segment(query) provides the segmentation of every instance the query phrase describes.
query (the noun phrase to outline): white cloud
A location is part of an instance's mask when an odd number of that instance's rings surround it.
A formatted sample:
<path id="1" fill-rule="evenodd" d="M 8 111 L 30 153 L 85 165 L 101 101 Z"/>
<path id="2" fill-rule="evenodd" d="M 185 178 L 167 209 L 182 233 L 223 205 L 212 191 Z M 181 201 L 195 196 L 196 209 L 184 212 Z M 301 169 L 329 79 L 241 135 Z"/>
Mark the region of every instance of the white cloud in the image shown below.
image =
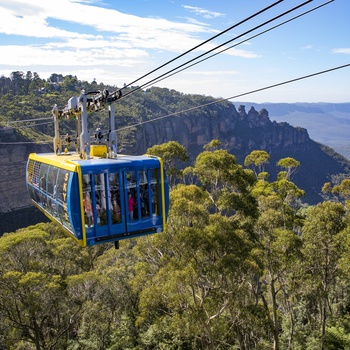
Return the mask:
<path id="1" fill-rule="evenodd" d="M 60 0 L 59 4 L 54 0 L 20 0 L 8 1 L 0 0 L 0 6 L 2 13 L 6 13 L 7 20 L 17 20 L 17 24 L 23 23 L 16 29 L 11 25 L 11 30 L 15 30 L 15 34 L 19 34 L 26 35 L 26 30 L 31 20 L 47 28 L 51 28 L 45 20 L 52 18 L 91 27 L 99 31 L 105 31 L 111 33 L 134 33 L 141 30 L 144 32 L 165 31 L 169 30 L 178 32 L 184 35 L 187 33 L 199 33 L 208 32 L 207 28 L 201 25 L 170 21 L 160 18 L 144 18 L 123 13 L 115 10 L 94 6 L 87 6 L 81 3 L 70 0 Z M 10 30 L 2 23 L 0 23 L 0 32 L 7 30 L 7 34 L 11 34 Z M 44 34 L 39 31 L 36 33 L 40 37 Z M 6 25 L 12 24 L 8 21 Z"/>
<path id="2" fill-rule="evenodd" d="M 303 47 L 302 48 L 302 49 L 307 50 L 313 49 L 313 45 L 309 44 L 310 45 L 307 45 Z"/>
<path id="3" fill-rule="evenodd" d="M 18 66 L 18 67 L 34 65 L 53 66 L 79 66 L 84 65 L 100 66 L 102 61 L 104 65 L 129 66 L 132 62 L 136 63 L 138 59 L 144 58 L 148 56 L 146 52 L 135 49 L 128 49 L 120 50 L 117 48 L 109 48 L 108 50 L 99 48 L 91 49 L 72 50 L 66 51 L 59 47 L 55 48 L 48 46 L 39 47 L 31 46 L 27 46 L 24 48 L 21 46 L 10 45 L 6 46 L 0 46 L 1 51 L 5 53 L 0 59 L 0 65 Z M 14 62 L 14 57 L 16 58 Z"/>
<path id="4" fill-rule="evenodd" d="M 60 0 L 59 4 L 54 0 L 18 0 L 8 1 L 0 0 L 1 19 L 0 24 L 0 34 L 20 36 L 24 39 L 16 39 L 16 43 L 25 41 L 23 46 L 15 45 L 0 46 L 1 51 L 7 54 L 0 56 L 0 65 L 20 66 L 33 64 L 70 66 L 78 66 L 83 62 L 91 64 L 108 64 L 129 65 L 133 62 L 139 62 L 140 58 L 147 58 L 150 53 L 146 50 L 163 50 L 173 52 L 183 52 L 198 44 L 202 41 L 194 36 L 200 33 L 213 31 L 202 25 L 168 21 L 164 19 L 143 18 L 95 6 L 87 6 L 82 3 L 71 0 Z M 80 26 L 75 27 L 70 25 L 67 31 L 64 26 L 69 22 Z M 30 38 L 35 39 L 36 45 L 28 45 Z M 37 39 L 43 39 L 48 42 L 39 44 Z M 91 28 L 83 32 L 81 26 L 86 26 Z M 60 20 L 60 28 L 54 20 Z"/>
<path id="5" fill-rule="evenodd" d="M 182 53 L 202 42 L 201 34 L 206 34 L 206 38 L 218 32 L 207 25 L 196 21 L 189 23 L 188 19 L 175 21 L 171 21 L 160 18 L 145 18 L 123 13 L 115 10 L 93 6 L 100 1 L 80 0 L 60 0 L 58 5 L 57 0 L 14 0 L 10 1 L 0 0 L 1 19 L 0 24 L 0 34 L 16 35 L 15 44 L 0 44 L 0 51 L 5 54 L 0 55 L 0 74 L 8 75 L 16 70 L 37 72 L 42 78 L 47 78 L 54 72 L 65 75 L 69 74 L 76 75 L 82 80 L 92 81 L 94 78 L 107 84 L 120 84 L 127 83 L 135 79 L 166 61 L 164 57 L 173 56 L 173 52 Z M 207 77 L 213 83 L 218 81 L 217 77 L 232 76 L 233 71 L 212 71 L 205 73 L 194 73 Z M 258 56 L 253 53 L 245 50 L 231 49 L 224 53 L 230 56 L 237 56 L 247 58 L 254 58 Z M 200 52 L 214 48 L 214 43 L 209 43 L 195 51 Z M 201 15 L 209 15 L 209 11 L 204 10 Z M 159 63 L 160 53 L 165 60 Z"/>
<path id="6" fill-rule="evenodd" d="M 333 48 L 332 53 L 339 54 L 350 54 L 350 48 L 336 48 L 338 49 L 334 49 Z"/>
<path id="7" fill-rule="evenodd" d="M 220 17 L 224 17 L 225 15 L 221 13 L 208 10 L 198 7 L 190 6 L 186 5 L 182 5 L 182 7 L 190 12 L 194 13 L 197 15 L 203 16 L 203 17 L 208 19 Z"/>

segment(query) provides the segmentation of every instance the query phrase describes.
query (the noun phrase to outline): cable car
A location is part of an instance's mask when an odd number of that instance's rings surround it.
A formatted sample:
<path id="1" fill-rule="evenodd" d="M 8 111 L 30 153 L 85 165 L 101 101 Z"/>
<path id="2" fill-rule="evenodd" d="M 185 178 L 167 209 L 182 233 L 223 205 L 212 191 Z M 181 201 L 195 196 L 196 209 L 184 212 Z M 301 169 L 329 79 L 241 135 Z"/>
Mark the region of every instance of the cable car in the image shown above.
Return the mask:
<path id="1" fill-rule="evenodd" d="M 66 113 L 59 113 L 58 109 L 54 108 L 53 113 L 55 117 L 55 136 L 54 143 L 56 153 L 30 154 L 27 164 L 26 177 L 27 188 L 32 201 L 48 218 L 57 223 L 82 247 L 114 241 L 117 249 L 119 240 L 162 232 L 165 228 L 169 204 L 169 197 L 168 184 L 162 160 L 157 157 L 146 155 L 139 156 L 117 155 L 115 146 L 116 140 L 113 134 L 109 134 L 110 147 L 104 144 L 90 145 L 88 138 L 80 139 L 78 152 L 61 151 L 62 147 L 61 138 L 58 133 L 57 120 L 64 115 L 71 114 L 71 108 L 66 109 Z M 85 109 L 74 105 L 75 113 L 81 116 L 80 111 Z M 84 94 L 81 100 L 85 104 L 89 101 Z M 87 135 L 84 124 L 81 130 Z"/>

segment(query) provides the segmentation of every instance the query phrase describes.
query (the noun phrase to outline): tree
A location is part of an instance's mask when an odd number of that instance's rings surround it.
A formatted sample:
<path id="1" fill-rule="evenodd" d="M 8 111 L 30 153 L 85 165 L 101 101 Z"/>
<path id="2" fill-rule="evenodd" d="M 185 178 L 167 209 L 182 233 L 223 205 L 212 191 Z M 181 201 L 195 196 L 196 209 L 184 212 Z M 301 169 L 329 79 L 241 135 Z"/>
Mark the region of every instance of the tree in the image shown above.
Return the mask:
<path id="1" fill-rule="evenodd" d="M 161 145 L 156 145 L 151 147 L 147 149 L 146 153 L 152 155 L 158 156 L 163 160 L 166 171 L 168 178 L 170 189 L 175 185 L 177 179 L 182 178 L 182 171 L 179 164 L 188 160 L 187 149 L 181 145 L 177 142 L 173 141 L 168 142 Z"/>
<path id="2" fill-rule="evenodd" d="M 246 157 L 244 161 L 244 165 L 247 167 L 251 167 L 255 170 L 254 171 L 257 178 L 259 173 L 264 172 L 264 168 L 266 164 L 268 164 L 270 157 L 270 156 L 266 151 L 260 150 L 254 150 Z"/>
<path id="3" fill-rule="evenodd" d="M 319 344 L 319 349 L 324 349 L 327 317 L 332 310 L 330 308 L 331 303 L 329 298 L 334 290 L 337 278 L 339 274 L 339 262 L 341 258 L 344 245 L 345 238 L 343 230 L 345 226 L 343 219 L 345 214 L 344 208 L 342 204 L 331 202 L 323 202 L 308 210 L 305 223 L 302 232 L 304 263 L 307 291 L 312 295 L 319 312 L 320 320 L 315 324 L 319 325 L 321 330 Z"/>
<path id="4" fill-rule="evenodd" d="M 250 274 L 255 263 L 250 253 L 253 246 L 247 233 L 238 222 L 219 214 L 211 214 L 208 210 L 209 199 L 208 194 L 197 186 L 179 185 L 171 193 L 171 207 L 167 232 L 146 241 L 146 245 L 138 244 L 136 248 L 147 260 L 138 264 L 137 271 L 133 285 L 140 293 L 140 309 L 139 326 L 145 329 L 145 335 L 152 331 L 153 339 L 150 345 L 168 347 L 174 343 L 180 348 L 193 348 L 214 349 L 225 343 L 229 346 L 256 343 L 248 336 L 244 336 L 244 331 L 248 327 L 240 315 L 248 304 L 253 304 L 255 300 L 247 300 L 249 286 L 245 281 L 250 279 Z M 242 335 L 239 342 L 237 334 Z"/>
<path id="5" fill-rule="evenodd" d="M 255 179 L 251 172 L 243 169 L 241 165 L 237 164 L 235 157 L 224 150 L 216 150 L 214 151 L 205 151 L 198 155 L 195 162 L 195 168 L 194 173 L 198 178 L 201 184 L 208 193 L 212 201 L 214 207 L 217 212 L 226 212 L 227 214 L 240 213 L 249 216 L 254 216 L 256 207 L 254 198 L 250 195 L 250 190 L 255 181 Z"/>
<path id="6" fill-rule="evenodd" d="M 287 170 L 286 176 L 288 180 L 291 180 L 292 176 L 296 171 L 299 166 L 300 166 L 300 162 L 291 157 L 287 157 L 287 158 L 280 159 L 277 164 L 279 166 Z"/>
<path id="7" fill-rule="evenodd" d="M 62 288 L 62 279 L 48 270 L 43 257 L 48 254 L 49 248 L 47 244 L 48 234 L 37 228 L 12 235 L 8 235 L 1 238 L 0 249 L 0 262 L 3 267 L 0 277 L 0 308 L 6 315 L 3 321 L 10 330 L 6 339 L 9 344 L 17 338 L 24 338 L 28 342 L 34 344 L 36 349 L 49 349 L 53 347 L 59 347 L 61 337 L 67 324 L 57 324 L 65 320 L 65 305 L 61 301 L 65 299 L 65 294 Z"/>
<path id="8" fill-rule="evenodd" d="M 212 140 L 212 141 L 208 143 L 208 144 L 203 147 L 206 151 L 214 150 L 218 149 L 221 145 L 221 142 L 218 140 Z"/>
<path id="9" fill-rule="evenodd" d="M 102 252 L 94 247 L 85 250 L 77 249 L 77 245 L 73 245 L 70 238 L 66 237 L 54 223 L 40 224 L 19 230 L 15 233 L 7 234 L 0 238 L 0 341 L 8 345 L 8 348 L 17 348 L 20 339 L 23 348 L 40 349 L 66 348 L 68 340 L 74 336 L 76 323 L 81 310 L 81 305 L 67 295 L 67 275 L 78 275 L 88 271 L 93 267 L 92 261 L 96 258 L 97 252 Z"/>
<path id="10" fill-rule="evenodd" d="M 12 90 L 15 95 L 18 94 L 20 94 L 22 91 L 22 86 L 24 79 L 24 73 L 21 71 L 13 71 L 10 76 L 11 80 L 11 84 Z"/>
<path id="11" fill-rule="evenodd" d="M 289 334 L 286 346 L 291 350 L 294 332 L 294 313 L 292 303 L 297 291 L 295 281 L 299 271 L 295 268 L 299 262 L 301 243 L 300 239 L 296 233 L 300 232 L 300 221 L 297 214 L 298 208 L 296 204 L 297 199 L 304 195 L 304 192 L 288 179 L 284 172 L 278 174 L 277 180 L 271 183 L 267 182 L 268 175 L 262 172 L 252 191 L 258 202 L 259 216 L 253 228 L 258 240 L 259 254 L 263 268 L 261 275 L 261 287 L 257 288 L 260 292 L 256 294 L 262 301 L 268 316 L 269 326 L 273 340 L 273 348 L 276 350 L 280 348 L 280 333 L 282 326 L 282 315 L 290 319 L 288 330 Z M 250 158 L 251 162 L 259 157 Z M 262 159 L 266 159 L 265 155 Z"/>

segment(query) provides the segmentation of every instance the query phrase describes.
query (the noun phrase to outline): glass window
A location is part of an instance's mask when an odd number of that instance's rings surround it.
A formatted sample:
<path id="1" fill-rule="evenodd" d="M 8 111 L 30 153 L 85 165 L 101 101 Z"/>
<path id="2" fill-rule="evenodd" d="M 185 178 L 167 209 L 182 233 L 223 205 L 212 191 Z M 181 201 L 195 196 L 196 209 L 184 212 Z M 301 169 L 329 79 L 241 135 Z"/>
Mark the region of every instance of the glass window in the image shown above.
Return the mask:
<path id="1" fill-rule="evenodd" d="M 97 221 L 98 226 L 103 226 L 108 224 L 107 209 L 107 198 L 105 179 L 105 174 L 103 173 L 101 174 L 94 174 L 95 199 L 95 206 Z"/>
<path id="2" fill-rule="evenodd" d="M 85 174 L 84 176 L 83 174 L 83 200 L 84 210 L 85 226 L 88 228 L 92 226 L 93 226 L 93 217 L 92 204 L 91 183 L 90 175 L 89 174 Z"/>
<path id="3" fill-rule="evenodd" d="M 69 171 L 63 169 L 59 169 L 56 186 L 57 186 L 56 197 L 56 201 L 58 209 L 58 213 L 57 213 L 63 225 L 68 228 L 71 229 L 71 227 L 68 215 L 67 206 L 67 198 L 68 184 L 70 173 Z"/>
<path id="4" fill-rule="evenodd" d="M 157 169 L 151 169 L 150 171 L 151 183 L 149 195 L 149 198 L 151 198 L 151 210 L 153 215 L 155 215 L 159 216 L 160 214 L 160 199 L 161 193 L 160 189 L 159 176 L 159 170 Z"/>
<path id="5" fill-rule="evenodd" d="M 40 200 L 40 204 L 45 208 L 47 207 L 47 195 L 46 197 L 47 189 L 47 176 L 49 168 L 50 167 L 46 164 L 41 164 L 40 168 L 39 179 Z"/>
<path id="6" fill-rule="evenodd" d="M 147 170 L 143 170 L 139 171 L 139 181 L 140 185 L 146 185 L 148 182 L 148 174 Z"/>
<path id="7" fill-rule="evenodd" d="M 27 176 L 28 188 L 29 194 L 32 200 L 33 200 L 37 203 L 41 202 L 41 198 L 40 194 L 38 190 L 39 181 L 40 163 L 37 162 L 33 160 L 29 160 L 27 170 Z"/>
<path id="8" fill-rule="evenodd" d="M 47 194 L 48 194 L 47 198 L 47 202 L 48 210 L 55 216 L 57 216 L 57 206 L 55 198 L 56 198 L 57 194 L 57 188 L 56 184 L 57 176 L 59 168 L 51 166 L 50 166 L 48 171 L 47 178 Z"/>
<path id="9" fill-rule="evenodd" d="M 150 203 L 151 205 L 150 198 L 150 186 L 147 184 L 140 186 L 140 190 L 141 206 L 142 209 L 141 212 L 142 217 L 149 217 L 151 212 Z"/>
<path id="10" fill-rule="evenodd" d="M 136 172 L 134 171 L 129 171 L 131 172 L 126 172 L 126 176 L 128 195 L 127 203 L 128 215 L 128 220 L 130 221 L 137 220 L 138 218 L 138 201 L 137 199 L 139 195 L 137 190 L 136 183 Z"/>
<path id="11" fill-rule="evenodd" d="M 117 224 L 122 222 L 121 209 L 120 194 L 120 190 L 119 173 L 110 173 L 109 176 L 110 206 L 112 222 L 112 224 Z"/>
<path id="12" fill-rule="evenodd" d="M 37 188 L 38 187 L 29 186 L 28 189 L 29 189 L 29 193 L 32 200 L 33 199 L 36 203 L 40 203 L 41 201 L 41 196 Z"/>
<path id="13" fill-rule="evenodd" d="M 38 187 L 39 185 L 40 173 L 41 163 L 36 161 L 30 161 L 33 162 L 33 167 L 29 166 L 28 168 L 29 174 L 30 179 L 31 177 L 31 182 L 34 186 Z M 32 170 L 32 175 L 31 173 Z"/>

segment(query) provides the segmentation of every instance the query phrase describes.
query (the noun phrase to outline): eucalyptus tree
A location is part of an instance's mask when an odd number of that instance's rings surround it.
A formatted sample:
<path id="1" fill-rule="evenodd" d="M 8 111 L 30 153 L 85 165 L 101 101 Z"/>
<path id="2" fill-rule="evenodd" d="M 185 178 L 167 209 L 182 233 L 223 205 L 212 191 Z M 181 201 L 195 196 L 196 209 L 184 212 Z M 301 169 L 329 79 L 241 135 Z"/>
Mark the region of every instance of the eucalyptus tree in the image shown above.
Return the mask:
<path id="1" fill-rule="evenodd" d="M 280 349 L 282 322 L 284 317 L 290 318 L 289 329 L 285 330 L 289 335 L 284 347 L 292 348 L 294 329 L 293 305 L 292 300 L 295 289 L 294 279 L 298 273 L 297 267 L 299 262 L 301 242 L 296 229 L 299 224 L 295 202 L 305 193 L 291 182 L 289 172 L 279 172 L 276 181 L 269 182 L 267 173 L 263 171 L 263 165 L 269 160 L 269 155 L 263 151 L 253 151 L 245 160 L 245 166 L 254 166 L 257 180 L 252 192 L 258 203 L 259 215 L 254 227 L 254 232 L 257 238 L 257 253 L 262 265 L 258 286 L 252 289 L 264 307 L 267 315 L 267 330 L 273 340 L 273 349 Z M 286 164 L 283 160 L 277 164 L 287 166 L 291 166 L 297 164 L 289 158 Z"/>
<path id="2" fill-rule="evenodd" d="M 163 160 L 167 174 L 170 188 L 174 186 L 177 180 L 182 177 L 182 169 L 180 164 L 185 162 L 189 159 L 186 148 L 175 141 L 170 141 L 160 145 L 155 145 L 147 149 L 146 153 L 152 155 L 158 156 Z"/>
<path id="3" fill-rule="evenodd" d="M 278 161 L 277 165 L 284 169 L 285 169 L 287 175 L 286 176 L 288 180 L 291 180 L 292 176 L 297 170 L 300 165 L 300 162 L 295 159 L 290 157 L 285 157 L 287 158 L 283 158 Z"/>
<path id="4" fill-rule="evenodd" d="M 265 171 L 265 167 L 269 162 L 270 156 L 266 151 L 262 150 L 254 150 L 248 155 L 247 155 L 244 161 L 244 166 L 248 167 L 253 169 L 256 176 L 257 178 L 259 174 Z"/>
<path id="5" fill-rule="evenodd" d="M 65 293 L 62 287 L 62 278 L 54 273 L 50 272 L 50 248 L 49 241 L 50 235 L 39 227 L 33 227 L 16 233 L 4 235 L 0 240 L 0 262 L 2 267 L 0 278 L 0 308 L 4 318 L 1 323 L 6 325 L 8 329 L 7 335 L 3 341 L 11 347 L 15 346 L 20 342 L 29 348 L 42 349 L 50 349 L 54 347 L 61 347 L 64 335 L 69 329 L 69 325 L 66 321 L 69 316 L 69 312 L 65 298 Z"/>
<path id="6" fill-rule="evenodd" d="M 237 163 L 236 158 L 225 150 L 216 150 L 214 151 L 205 151 L 197 156 L 194 167 L 194 173 L 198 178 L 201 185 L 208 194 L 217 213 L 228 214 L 226 215 L 242 214 L 248 216 L 252 216 L 256 215 L 256 209 L 255 200 L 250 192 L 256 180 L 251 171 L 244 169 L 241 165 Z"/>
<path id="7" fill-rule="evenodd" d="M 328 317 L 333 317 L 335 310 L 330 299 L 334 292 L 340 273 L 340 263 L 344 256 L 344 244 L 347 240 L 347 232 L 344 231 L 345 225 L 344 219 L 345 213 L 345 209 L 342 204 L 333 202 L 323 202 L 308 210 L 302 233 L 304 262 L 303 265 L 305 273 L 305 291 L 308 296 L 309 304 L 307 309 L 310 322 L 310 331 L 319 332 L 318 340 L 318 348 L 325 349 L 325 338 L 327 321 Z"/>
<path id="8" fill-rule="evenodd" d="M 195 185 L 179 185 L 171 193 L 171 204 L 167 231 L 158 236 L 139 242 L 135 248 L 139 253 L 140 261 L 136 265 L 136 275 L 132 283 L 140 298 L 140 315 L 137 322 L 143 330 L 141 338 L 151 346 L 149 335 L 153 335 L 152 344 L 165 347 L 176 344 L 181 348 L 192 348 L 215 349 L 223 344 L 254 347 L 258 342 L 255 329 L 249 328 L 249 323 L 243 315 L 254 316 L 247 308 L 255 303 L 254 299 L 248 300 L 251 274 L 252 270 L 256 268 L 256 263 L 251 253 L 253 246 L 249 234 L 239 222 L 231 217 L 210 211 L 211 201 L 207 192 Z"/>
<path id="9" fill-rule="evenodd" d="M 75 336 L 76 326 L 82 306 L 69 297 L 67 289 L 67 278 L 72 275 L 78 275 L 86 273 L 92 269 L 96 254 L 102 254 L 103 251 L 95 252 L 96 248 L 82 250 L 53 223 L 40 224 L 19 230 L 14 233 L 6 234 L 0 238 L 0 323 L 3 331 L 0 338 L 3 344 L 7 344 L 8 348 L 45 349 L 65 349 L 69 341 Z"/>
<path id="10" fill-rule="evenodd" d="M 258 319 L 252 311 L 255 300 L 249 293 L 252 271 L 257 268 L 255 258 L 251 253 L 254 246 L 251 236 L 251 227 L 256 215 L 256 201 L 249 192 L 256 180 L 252 172 L 237 164 L 234 156 L 223 150 L 217 150 L 216 146 L 209 148 L 198 156 L 191 172 L 198 179 L 198 185 L 180 185 L 172 190 L 169 216 L 167 230 L 162 234 L 148 239 L 137 244 L 135 248 L 139 252 L 140 260 L 137 266 L 133 286 L 140 294 L 140 311 L 139 324 L 144 328 L 142 339 L 150 343 L 149 334 L 154 336 L 153 341 L 165 347 L 172 343 L 180 347 L 214 349 L 223 344 L 245 348 L 256 346 L 260 338 L 260 331 L 251 326 L 247 320 Z M 141 261 L 145 256 L 147 261 Z"/>

